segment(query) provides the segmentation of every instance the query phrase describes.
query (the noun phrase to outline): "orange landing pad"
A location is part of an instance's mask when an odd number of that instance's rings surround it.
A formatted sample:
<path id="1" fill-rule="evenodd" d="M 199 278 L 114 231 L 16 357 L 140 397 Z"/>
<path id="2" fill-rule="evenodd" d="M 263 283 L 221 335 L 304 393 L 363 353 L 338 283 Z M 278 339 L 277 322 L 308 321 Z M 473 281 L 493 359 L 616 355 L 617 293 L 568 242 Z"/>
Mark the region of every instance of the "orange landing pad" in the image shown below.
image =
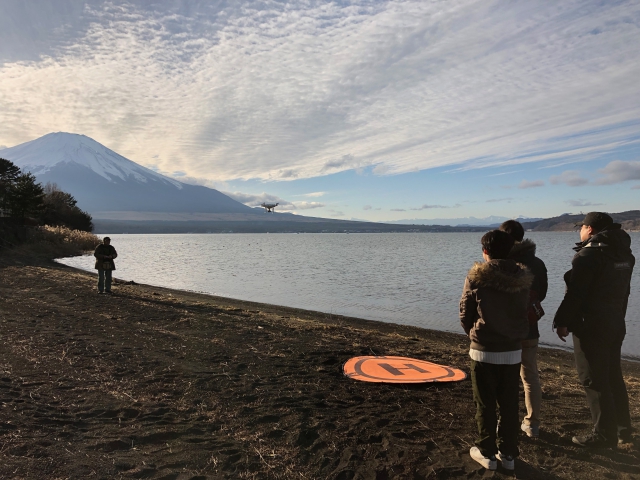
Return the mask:
<path id="1" fill-rule="evenodd" d="M 441 382 L 454 382 L 463 380 L 468 376 L 463 371 L 450 367 L 412 358 L 391 356 L 363 356 L 349 359 L 344 365 L 343 370 L 346 376 L 355 380 L 378 383 L 418 383 Z"/>

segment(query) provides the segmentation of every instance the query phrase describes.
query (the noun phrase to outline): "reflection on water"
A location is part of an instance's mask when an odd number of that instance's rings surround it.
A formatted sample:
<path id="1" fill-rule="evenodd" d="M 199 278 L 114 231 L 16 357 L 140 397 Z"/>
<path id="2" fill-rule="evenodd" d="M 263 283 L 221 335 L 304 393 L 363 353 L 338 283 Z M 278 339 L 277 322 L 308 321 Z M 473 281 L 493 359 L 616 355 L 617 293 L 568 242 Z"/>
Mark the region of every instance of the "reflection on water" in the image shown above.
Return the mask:
<path id="1" fill-rule="evenodd" d="M 458 304 L 465 275 L 474 262 L 482 260 L 480 241 L 482 233 L 404 233 L 400 234 L 256 234 L 110 235 L 118 254 L 116 277 L 159 286 L 202 292 L 222 296 L 454 332 L 461 332 L 458 317 Z M 551 330 L 552 318 L 564 294 L 563 273 L 570 268 L 574 243 L 579 240 L 576 232 L 546 232 L 527 234 L 538 246 L 538 254 L 545 262 L 549 271 L 549 294 L 543 305 L 548 314 L 540 321 L 541 343 L 564 346 Z M 640 269 L 635 269 L 627 317 L 627 335 L 623 348 L 626 356 L 638 356 L 640 351 Z M 93 256 L 62 259 L 63 264 L 93 270 Z M 632 248 L 637 256 L 640 251 L 640 233 L 632 233 Z"/>

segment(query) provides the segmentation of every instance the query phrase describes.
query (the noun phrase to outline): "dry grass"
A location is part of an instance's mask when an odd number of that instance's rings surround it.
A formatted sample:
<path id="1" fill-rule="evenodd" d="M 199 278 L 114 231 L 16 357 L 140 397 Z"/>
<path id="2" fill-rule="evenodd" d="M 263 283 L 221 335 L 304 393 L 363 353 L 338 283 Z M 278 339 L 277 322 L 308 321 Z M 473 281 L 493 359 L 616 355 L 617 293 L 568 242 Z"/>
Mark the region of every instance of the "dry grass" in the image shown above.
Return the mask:
<path id="1" fill-rule="evenodd" d="M 12 253 L 19 256 L 45 258 L 50 259 L 78 255 L 94 249 L 100 242 L 100 238 L 93 233 L 61 227 L 41 226 L 43 227 L 35 227 L 30 233 L 28 240 L 24 243 L 12 249 Z"/>

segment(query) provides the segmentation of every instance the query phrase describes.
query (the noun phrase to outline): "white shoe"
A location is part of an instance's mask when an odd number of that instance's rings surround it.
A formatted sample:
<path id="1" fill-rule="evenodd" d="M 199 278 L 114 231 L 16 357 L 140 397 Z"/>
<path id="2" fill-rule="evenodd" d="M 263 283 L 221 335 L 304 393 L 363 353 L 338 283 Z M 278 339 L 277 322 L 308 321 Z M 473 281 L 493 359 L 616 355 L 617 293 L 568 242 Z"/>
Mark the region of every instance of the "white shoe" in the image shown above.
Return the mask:
<path id="1" fill-rule="evenodd" d="M 515 468 L 515 461 L 513 457 L 508 455 L 505 455 L 500 452 L 498 452 L 497 456 L 496 454 L 497 459 L 501 461 L 502 466 L 505 470 L 509 470 L 513 471 Z"/>
<path id="2" fill-rule="evenodd" d="M 470 454 L 471 458 L 488 470 L 497 470 L 497 461 L 495 456 L 487 457 L 483 456 L 479 448 L 474 446 L 470 450 Z"/>
<path id="3" fill-rule="evenodd" d="M 538 438 L 539 436 L 539 426 L 535 425 L 528 425 L 523 422 L 521 425 L 521 430 L 529 437 L 534 438 Z"/>

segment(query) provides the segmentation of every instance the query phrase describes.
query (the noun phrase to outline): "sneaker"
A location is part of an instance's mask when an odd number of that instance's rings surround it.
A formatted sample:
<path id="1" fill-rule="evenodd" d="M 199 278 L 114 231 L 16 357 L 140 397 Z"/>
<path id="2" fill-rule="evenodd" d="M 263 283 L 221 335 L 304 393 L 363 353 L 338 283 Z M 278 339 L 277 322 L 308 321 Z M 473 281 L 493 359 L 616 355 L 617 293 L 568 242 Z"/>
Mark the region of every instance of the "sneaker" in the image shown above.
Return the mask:
<path id="1" fill-rule="evenodd" d="M 103 292 L 101 291 L 96 292 L 99 294 L 103 294 Z"/>
<path id="2" fill-rule="evenodd" d="M 497 470 L 497 461 L 495 455 L 489 457 L 485 457 L 482 453 L 479 448 L 474 446 L 470 450 L 470 454 L 471 458 L 488 470 Z"/>
<path id="3" fill-rule="evenodd" d="M 539 436 L 539 426 L 535 425 L 527 425 L 524 421 L 521 425 L 521 430 L 529 437 L 534 438 L 538 438 Z"/>
<path id="4" fill-rule="evenodd" d="M 613 441 L 609 440 L 597 432 L 593 432 L 589 434 L 582 436 L 575 436 L 572 438 L 572 442 L 582 447 L 593 448 L 610 448 L 616 446 L 617 441 Z"/>
<path id="5" fill-rule="evenodd" d="M 619 429 L 618 434 L 618 444 L 626 444 L 633 443 L 633 439 L 632 430 L 629 428 L 622 428 L 624 429 Z"/>
<path id="6" fill-rule="evenodd" d="M 504 453 L 499 452 L 496 456 L 498 460 L 500 460 L 501 463 L 503 468 L 507 470 L 511 470 L 511 471 L 515 469 L 515 461 L 513 456 L 507 455 L 502 454 Z"/>

